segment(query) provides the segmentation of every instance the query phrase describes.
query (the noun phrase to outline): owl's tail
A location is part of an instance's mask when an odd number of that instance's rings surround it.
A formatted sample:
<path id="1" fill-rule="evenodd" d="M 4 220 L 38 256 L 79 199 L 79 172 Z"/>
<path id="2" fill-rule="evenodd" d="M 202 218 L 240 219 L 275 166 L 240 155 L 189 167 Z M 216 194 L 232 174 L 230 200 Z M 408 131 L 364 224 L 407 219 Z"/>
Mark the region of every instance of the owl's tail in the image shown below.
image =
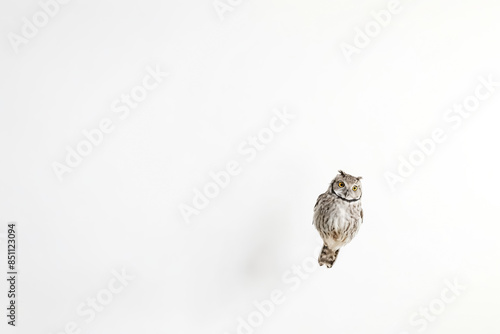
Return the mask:
<path id="1" fill-rule="evenodd" d="M 318 259 L 319 266 L 326 265 L 327 268 L 331 268 L 335 262 L 337 258 L 339 251 L 339 249 L 335 250 L 335 251 L 331 249 L 325 244 L 323 247 Z"/>

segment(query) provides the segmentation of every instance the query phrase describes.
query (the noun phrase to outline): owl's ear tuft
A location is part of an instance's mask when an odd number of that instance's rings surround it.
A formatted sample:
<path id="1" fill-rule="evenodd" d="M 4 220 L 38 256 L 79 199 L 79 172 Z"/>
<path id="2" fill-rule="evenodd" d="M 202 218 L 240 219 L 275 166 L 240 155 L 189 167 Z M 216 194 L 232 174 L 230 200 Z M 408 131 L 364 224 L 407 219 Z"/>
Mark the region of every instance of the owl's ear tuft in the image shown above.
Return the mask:
<path id="1" fill-rule="evenodd" d="M 341 170 L 337 171 L 344 177 L 345 177 L 345 172 L 344 172 Z"/>
<path id="2" fill-rule="evenodd" d="M 360 177 L 356 177 L 356 178 L 358 181 L 362 179 L 361 175 Z"/>

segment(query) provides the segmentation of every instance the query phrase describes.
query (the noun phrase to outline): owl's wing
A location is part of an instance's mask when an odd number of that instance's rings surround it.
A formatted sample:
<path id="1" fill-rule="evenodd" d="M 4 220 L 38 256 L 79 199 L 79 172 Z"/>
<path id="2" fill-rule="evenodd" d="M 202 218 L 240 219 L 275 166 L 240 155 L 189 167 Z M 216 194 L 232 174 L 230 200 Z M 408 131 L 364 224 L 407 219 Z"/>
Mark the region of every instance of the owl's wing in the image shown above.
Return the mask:
<path id="1" fill-rule="evenodd" d="M 312 225 L 313 224 L 315 223 L 316 214 L 317 210 L 319 210 L 320 203 L 326 196 L 326 194 L 324 193 L 320 195 L 319 196 L 314 207 L 314 214 L 315 212 L 314 216 Z"/>
<path id="2" fill-rule="evenodd" d="M 316 203 L 314 207 L 314 210 L 316 210 L 320 204 L 321 201 L 327 197 L 327 195 L 328 194 L 324 193 L 320 195 L 319 196 Z"/>
<path id="3" fill-rule="evenodd" d="M 317 199 L 316 203 L 314 207 L 314 209 L 315 211 L 319 203 L 322 196 L 321 194 Z"/>

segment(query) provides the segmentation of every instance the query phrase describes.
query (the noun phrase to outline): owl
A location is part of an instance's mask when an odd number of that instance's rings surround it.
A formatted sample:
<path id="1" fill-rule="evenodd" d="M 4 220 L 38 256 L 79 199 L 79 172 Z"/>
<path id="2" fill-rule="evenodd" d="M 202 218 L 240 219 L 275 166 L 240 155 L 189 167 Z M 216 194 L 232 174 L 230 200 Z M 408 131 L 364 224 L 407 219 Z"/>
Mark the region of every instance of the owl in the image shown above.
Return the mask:
<path id="1" fill-rule="evenodd" d="M 340 248 L 350 242 L 357 233 L 363 221 L 363 211 L 361 206 L 362 188 L 360 181 L 362 177 L 355 177 L 340 170 L 338 174 L 331 183 L 327 191 L 319 196 L 315 205 L 314 210 L 313 223 L 324 242 L 323 247 L 318 259 L 319 266 L 326 265 L 327 268 L 331 268 L 337 258 Z"/>

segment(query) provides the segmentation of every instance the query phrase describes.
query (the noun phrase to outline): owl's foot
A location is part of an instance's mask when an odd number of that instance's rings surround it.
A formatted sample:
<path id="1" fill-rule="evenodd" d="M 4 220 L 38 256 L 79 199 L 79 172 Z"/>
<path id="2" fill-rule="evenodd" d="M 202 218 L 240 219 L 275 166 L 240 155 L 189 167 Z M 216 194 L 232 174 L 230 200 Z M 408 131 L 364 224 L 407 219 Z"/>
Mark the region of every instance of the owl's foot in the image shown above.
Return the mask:
<path id="1" fill-rule="evenodd" d="M 328 268 L 331 268 L 335 262 L 337 258 L 339 251 L 338 249 L 335 251 L 330 250 L 325 244 L 318 259 L 318 262 L 320 266 L 324 265 Z"/>
<path id="2" fill-rule="evenodd" d="M 336 257 L 329 257 L 331 258 L 323 259 L 319 259 L 318 262 L 320 266 L 325 265 L 327 268 L 331 268 L 335 262 L 336 261 Z"/>

